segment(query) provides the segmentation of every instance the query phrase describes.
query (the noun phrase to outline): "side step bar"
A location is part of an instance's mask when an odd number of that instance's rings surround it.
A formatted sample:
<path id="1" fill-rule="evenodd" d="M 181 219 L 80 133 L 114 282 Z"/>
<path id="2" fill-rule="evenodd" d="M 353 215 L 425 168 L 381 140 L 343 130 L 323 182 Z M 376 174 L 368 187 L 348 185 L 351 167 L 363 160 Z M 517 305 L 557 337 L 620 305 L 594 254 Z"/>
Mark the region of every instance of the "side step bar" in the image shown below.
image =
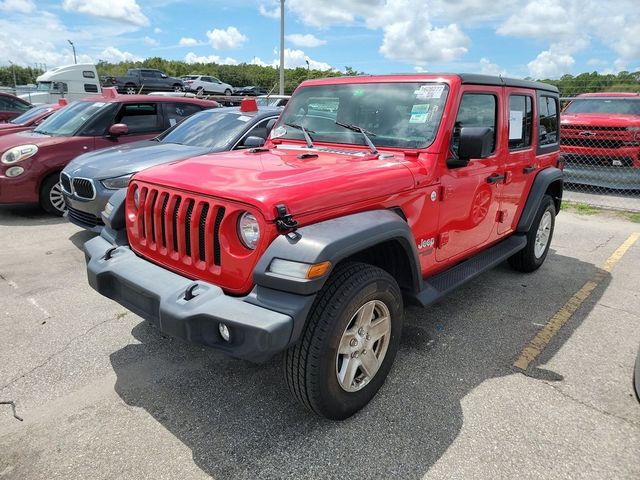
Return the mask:
<path id="1" fill-rule="evenodd" d="M 445 271 L 425 279 L 423 290 L 414 297 L 420 305 L 427 306 L 434 303 L 456 288 L 469 281 L 485 271 L 493 268 L 526 246 L 527 241 L 525 235 L 513 235 L 508 238 Z"/>

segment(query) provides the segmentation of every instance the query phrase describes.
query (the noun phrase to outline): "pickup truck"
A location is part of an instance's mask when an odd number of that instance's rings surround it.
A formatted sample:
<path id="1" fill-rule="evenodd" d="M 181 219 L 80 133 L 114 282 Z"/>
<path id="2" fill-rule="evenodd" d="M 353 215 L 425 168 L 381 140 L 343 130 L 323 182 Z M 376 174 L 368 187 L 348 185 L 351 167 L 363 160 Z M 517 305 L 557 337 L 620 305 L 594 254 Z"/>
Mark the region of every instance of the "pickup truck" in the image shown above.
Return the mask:
<path id="1" fill-rule="evenodd" d="M 196 157 L 143 170 L 109 200 L 102 215 L 106 228 L 85 246 L 90 286 L 156 325 L 162 332 L 258 363 L 283 352 L 284 376 L 292 395 L 309 410 L 331 419 L 346 419 L 372 399 L 388 375 L 401 340 L 404 305 L 408 302 L 428 307 L 459 286 L 506 260 L 517 272 L 531 272 L 541 267 L 548 253 L 562 197 L 563 179 L 559 137 L 559 97 L 557 88 L 543 83 L 474 74 L 418 74 L 334 78 L 305 81 L 298 87 L 263 146 Z"/>
<path id="2" fill-rule="evenodd" d="M 180 92 L 184 91 L 184 86 L 181 79 L 168 76 L 165 72 L 155 69 L 137 68 L 127 69 L 126 75 L 106 77 L 102 87 L 116 87 L 117 92 L 132 95 L 139 93 L 147 93 L 153 91 L 173 91 Z"/>

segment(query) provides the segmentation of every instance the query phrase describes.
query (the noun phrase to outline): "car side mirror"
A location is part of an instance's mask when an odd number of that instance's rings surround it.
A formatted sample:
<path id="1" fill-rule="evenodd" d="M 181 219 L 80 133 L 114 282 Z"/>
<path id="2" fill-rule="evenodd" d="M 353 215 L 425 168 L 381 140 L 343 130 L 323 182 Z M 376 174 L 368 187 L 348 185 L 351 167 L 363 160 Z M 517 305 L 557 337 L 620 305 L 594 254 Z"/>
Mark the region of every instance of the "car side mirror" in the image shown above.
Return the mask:
<path id="1" fill-rule="evenodd" d="M 486 127 L 461 127 L 458 146 L 458 154 L 457 158 L 451 158 L 446 161 L 449 168 L 458 168 L 467 166 L 471 159 L 485 158 L 491 155 L 493 144 L 493 140 L 494 132 L 492 128 Z"/>
<path id="2" fill-rule="evenodd" d="M 268 135 L 277 121 L 277 119 L 271 119 L 267 122 L 266 126 L 266 130 L 267 134 Z"/>
<path id="3" fill-rule="evenodd" d="M 126 135 L 128 132 L 128 127 L 126 124 L 122 123 L 116 123 L 118 124 L 113 124 L 109 129 L 109 136 L 112 137 L 116 138 L 122 135 Z"/>
<path id="4" fill-rule="evenodd" d="M 265 143 L 265 139 L 257 136 L 250 136 L 244 139 L 242 146 L 246 148 L 257 148 L 262 147 Z"/>
<path id="5" fill-rule="evenodd" d="M 167 78 L 169 77 L 167 75 L 163 73 L 162 75 L 161 73 L 161 78 L 164 78 L 162 79 Z"/>

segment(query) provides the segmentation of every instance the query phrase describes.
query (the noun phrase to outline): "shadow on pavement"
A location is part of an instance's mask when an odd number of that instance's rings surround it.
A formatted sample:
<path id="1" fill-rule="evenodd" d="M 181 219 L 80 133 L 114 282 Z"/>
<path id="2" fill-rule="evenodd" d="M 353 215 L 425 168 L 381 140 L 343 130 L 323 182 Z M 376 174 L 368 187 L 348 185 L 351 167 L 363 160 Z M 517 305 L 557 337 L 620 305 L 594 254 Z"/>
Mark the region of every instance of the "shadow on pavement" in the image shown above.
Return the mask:
<path id="1" fill-rule="evenodd" d="M 529 276 L 514 272 L 504 265 L 479 277 L 438 304 L 426 309 L 406 307 L 402 346 L 390 375 L 376 398 L 362 411 L 344 422 L 332 422 L 314 416 L 295 403 L 289 395 L 281 372 L 280 357 L 264 365 L 256 365 L 227 358 L 212 350 L 190 345 L 165 336 L 147 322 L 139 323 L 131 332 L 139 341 L 113 353 L 110 359 L 117 378 L 115 390 L 127 404 L 143 408 L 192 451 L 194 463 L 206 473 L 216 478 L 421 478 L 455 440 L 463 426 L 462 399 L 485 380 L 513 374 L 512 362 L 538 330 L 598 269 L 592 265 L 551 251 L 543 268 Z M 534 368 L 554 355 L 589 313 L 610 281 L 609 275 L 552 341 L 530 371 L 532 377 L 547 381 L 562 381 L 562 375 Z M 487 411 L 487 429 L 493 416 Z"/>
<path id="2" fill-rule="evenodd" d="M 69 237 L 69 241 L 77 248 L 82 251 L 84 251 L 84 244 L 89 240 L 93 238 L 99 234 L 86 230 L 82 229 L 81 230 L 79 226 L 79 231 L 73 234 Z"/>
<path id="3" fill-rule="evenodd" d="M 44 211 L 37 206 L 33 205 L 0 205 L 0 225 L 5 226 L 32 226 L 53 225 L 67 222 L 66 219 L 52 215 Z"/>

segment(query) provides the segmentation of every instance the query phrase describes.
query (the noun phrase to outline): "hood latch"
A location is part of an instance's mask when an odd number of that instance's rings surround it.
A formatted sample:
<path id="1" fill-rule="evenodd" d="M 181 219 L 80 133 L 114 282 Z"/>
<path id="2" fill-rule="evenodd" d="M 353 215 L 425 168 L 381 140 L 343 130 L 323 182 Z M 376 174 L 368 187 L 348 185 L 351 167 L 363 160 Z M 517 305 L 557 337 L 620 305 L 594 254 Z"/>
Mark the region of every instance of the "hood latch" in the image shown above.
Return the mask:
<path id="1" fill-rule="evenodd" d="M 279 232 L 284 233 L 288 232 L 295 229 L 298 225 L 298 223 L 291 214 L 287 212 L 287 207 L 283 204 L 279 204 L 281 205 L 276 205 L 276 210 L 277 214 L 276 221 L 276 225 Z"/>

